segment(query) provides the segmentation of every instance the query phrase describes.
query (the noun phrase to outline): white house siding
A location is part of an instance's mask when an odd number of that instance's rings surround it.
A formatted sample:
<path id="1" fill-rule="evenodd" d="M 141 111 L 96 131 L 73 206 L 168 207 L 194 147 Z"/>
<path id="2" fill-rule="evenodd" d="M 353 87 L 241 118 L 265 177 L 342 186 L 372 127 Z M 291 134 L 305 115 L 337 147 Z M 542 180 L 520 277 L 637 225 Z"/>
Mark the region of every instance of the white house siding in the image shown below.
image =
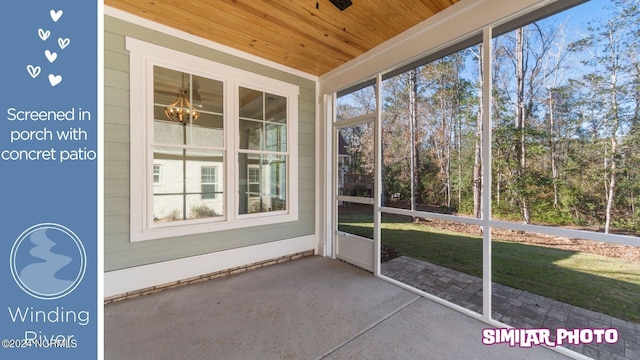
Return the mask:
<path id="1" fill-rule="evenodd" d="M 104 268 L 107 273 L 165 262 L 278 241 L 315 236 L 315 158 L 315 112 L 316 84 L 314 80 L 223 52 L 117 18 L 107 14 L 104 21 L 104 97 L 104 207 Z M 129 157 L 129 122 L 142 120 L 129 118 L 129 56 L 125 48 L 125 36 L 135 38 L 293 84 L 300 87 L 298 123 L 299 185 L 298 198 L 299 206 L 298 221 L 285 223 L 177 237 L 131 243 L 129 233 L 130 205 L 129 192 L 130 168 Z"/>

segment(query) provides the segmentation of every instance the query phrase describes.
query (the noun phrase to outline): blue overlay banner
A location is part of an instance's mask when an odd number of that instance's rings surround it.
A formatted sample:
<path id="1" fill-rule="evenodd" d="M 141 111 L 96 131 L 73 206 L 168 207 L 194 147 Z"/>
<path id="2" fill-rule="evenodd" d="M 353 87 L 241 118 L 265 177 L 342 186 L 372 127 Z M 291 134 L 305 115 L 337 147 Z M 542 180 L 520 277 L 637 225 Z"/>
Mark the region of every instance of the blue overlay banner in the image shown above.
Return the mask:
<path id="1" fill-rule="evenodd" d="M 98 357 L 98 122 L 98 2 L 88 1 L 38 0 L 4 2 L 2 28 L 4 43 L 0 105 L 0 176 L 1 210 L 0 273 L 1 292 L 0 321 L 1 359 L 93 359 Z"/>

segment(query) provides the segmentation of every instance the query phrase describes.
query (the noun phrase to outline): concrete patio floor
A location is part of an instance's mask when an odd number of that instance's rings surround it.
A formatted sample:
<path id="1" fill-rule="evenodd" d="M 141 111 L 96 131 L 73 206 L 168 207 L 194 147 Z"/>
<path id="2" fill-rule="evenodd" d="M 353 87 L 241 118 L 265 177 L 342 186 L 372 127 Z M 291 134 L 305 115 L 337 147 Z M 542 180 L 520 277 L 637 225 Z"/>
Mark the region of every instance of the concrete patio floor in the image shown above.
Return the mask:
<path id="1" fill-rule="evenodd" d="M 104 305 L 104 358 L 121 360 L 168 359 L 405 359 L 567 359 L 563 355 L 543 347 L 522 348 L 503 345 L 482 346 L 482 330 L 487 324 L 396 286 L 348 264 L 316 256 L 304 258 L 225 277 Z"/>
<path id="2" fill-rule="evenodd" d="M 569 349 L 595 359 L 640 360 L 640 324 L 614 318 L 608 315 L 582 308 L 521 290 L 493 283 L 492 317 L 498 321 L 519 328 L 545 328 L 553 331 L 557 329 L 614 328 L 619 332 L 619 340 L 614 344 L 588 344 L 575 346 L 565 345 Z M 444 267 L 405 256 L 402 256 L 382 264 L 382 274 L 388 277 L 429 293 L 478 313 L 482 312 L 482 279 Z"/>

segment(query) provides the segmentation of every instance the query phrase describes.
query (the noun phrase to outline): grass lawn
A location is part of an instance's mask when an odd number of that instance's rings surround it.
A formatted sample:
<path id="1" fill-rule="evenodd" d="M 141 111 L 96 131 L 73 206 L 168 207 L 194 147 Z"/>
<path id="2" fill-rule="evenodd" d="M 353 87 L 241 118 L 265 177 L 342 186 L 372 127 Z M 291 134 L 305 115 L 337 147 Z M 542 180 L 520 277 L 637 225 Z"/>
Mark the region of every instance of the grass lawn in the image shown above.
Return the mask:
<path id="1" fill-rule="evenodd" d="M 493 281 L 581 307 L 613 316 L 622 319 L 640 323 L 640 263 L 584 253 L 504 241 L 495 238 L 492 244 Z M 384 220 L 382 226 L 382 240 L 383 244 L 406 256 L 422 260 L 479 277 L 482 277 L 482 241 L 480 237 L 444 231 L 405 220 L 395 218 Z M 340 217 L 340 229 L 361 236 L 371 237 L 373 231 L 370 216 L 368 218 L 357 215 L 349 215 Z"/>

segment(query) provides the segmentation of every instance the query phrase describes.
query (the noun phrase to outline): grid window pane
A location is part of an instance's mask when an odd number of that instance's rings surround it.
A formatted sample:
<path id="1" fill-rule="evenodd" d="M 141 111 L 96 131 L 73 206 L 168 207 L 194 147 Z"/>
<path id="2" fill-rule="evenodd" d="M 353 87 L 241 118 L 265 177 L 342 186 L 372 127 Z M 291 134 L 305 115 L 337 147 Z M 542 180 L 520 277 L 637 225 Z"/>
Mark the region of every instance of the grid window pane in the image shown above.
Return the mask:
<path id="1" fill-rule="evenodd" d="M 164 176 L 163 183 L 154 187 L 154 222 L 158 223 L 185 220 L 223 216 L 223 198 L 218 191 L 218 186 L 222 187 L 217 174 L 217 169 L 221 169 L 224 162 L 223 153 L 218 151 L 189 150 L 180 148 L 168 147 L 159 147 L 154 150 L 154 161 L 162 167 Z"/>
<path id="2" fill-rule="evenodd" d="M 272 155 L 240 154 L 238 164 L 240 173 L 239 192 L 239 215 L 246 214 L 286 210 L 286 202 L 287 156 Z"/>

